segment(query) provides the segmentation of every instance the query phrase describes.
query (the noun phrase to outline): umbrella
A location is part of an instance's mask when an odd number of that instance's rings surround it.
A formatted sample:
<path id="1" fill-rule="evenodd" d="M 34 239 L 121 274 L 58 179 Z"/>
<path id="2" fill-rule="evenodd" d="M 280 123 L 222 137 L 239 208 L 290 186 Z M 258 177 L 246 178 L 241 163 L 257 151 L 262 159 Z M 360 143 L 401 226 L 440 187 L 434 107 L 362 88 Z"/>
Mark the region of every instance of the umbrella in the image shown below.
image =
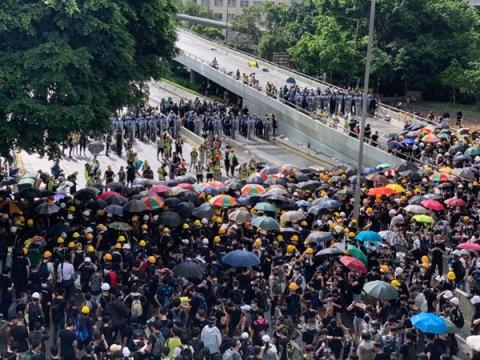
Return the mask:
<path id="1" fill-rule="evenodd" d="M 480 335 L 471 335 L 466 338 L 466 344 L 473 350 L 477 352 L 480 352 Z"/>
<path id="2" fill-rule="evenodd" d="M 185 193 L 187 190 L 181 187 L 177 186 L 170 188 L 165 194 L 165 196 L 174 197 L 178 196 Z"/>
<path id="3" fill-rule="evenodd" d="M 268 167 L 264 167 L 260 172 L 260 174 L 265 175 L 273 175 L 279 172 L 281 170 L 277 167 L 267 166 Z"/>
<path id="4" fill-rule="evenodd" d="M 222 257 L 222 263 L 235 267 L 247 267 L 256 266 L 260 265 L 260 259 L 256 255 L 251 252 L 244 250 L 232 250 Z"/>
<path id="5" fill-rule="evenodd" d="M 400 172 L 409 171 L 407 170 L 414 171 L 418 171 L 419 169 L 417 165 L 411 162 L 406 162 L 403 164 L 399 165 L 396 169 L 396 171 Z"/>
<path id="6" fill-rule="evenodd" d="M 240 208 L 235 210 L 228 215 L 228 219 L 237 223 L 238 224 L 242 224 L 246 222 L 251 220 L 251 216 L 250 214 L 247 210 L 243 208 Z"/>
<path id="7" fill-rule="evenodd" d="M 243 186 L 241 190 L 242 197 L 243 196 L 247 196 L 260 195 L 264 193 L 265 193 L 265 189 L 263 186 L 256 184 L 248 184 L 244 186 Z"/>
<path id="8" fill-rule="evenodd" d="M 253 226 L 269 231 L 279 231 L 280 227 L 277 221 L 273 218 L 266 216 L 260 216 L 253 219 L 252 224 Z"/>
<path id="9" fill-rule="evenodd" d="M 106 188 L 112 191 L 120 192 L 124 192 L 126 188 L 127 190 L 128 188 L 126 185 L 119 182 L 111 182 L 106 185 Z"/>
<path id="10" fill-rule="evenodd" d="M 115 195 L 113 195 L 107 198 L 106 201 L 109 205 L 122 205 L 127 202 L 127 199 L 121 195 L 117 194 Z"/>
<path id="11" fill-rule="evenodd" d="M 242 181 L 232 179 L 232 180 L 227 181 L 225 184 L 227 189 L 232 191 L 241 190 L 241 189 L 243 186 L 244 185 Z"/>
<path id="12" fill-rule="evenodd" d="M 395 191 L 396 194 L 405 192 L 405 190 L 402 185 L 396 184 L 389 184 L 384 187 L 390 189 L 391 189 Z"/>
<path id="13" fill-rule="evenodd" d="M 237 202 L 236 199 L 231 196 L 227 195 L 218 195 L 214 197 L 209 201 L 211 205 L 218 207 L 224 208 L 228 208 L 237 206 Z"/>
<path id="14" fill-rule="evenodd" d="M 273 204 L 266 202 L 260 202 L 255 205 L 254 209 L 258 211 L 269 212 L 273 212 L 273 213 L 277 211 L 277 207 Z"/>
<path id="15" fill-rule="evenodd" d="M 382 240 L 382 238 L 377 232 L 368 230 L 366 231 L 362 231 L 358 233 L 355 237 L 356 240 L 363 242 L 381 242 Z"/>
<path id="16" fill-rule="evenodd" d="M 253 174 L 246 179 L 246 183 L 249 184 L 264 184 L 264 180 L 266 180 L 259 174 Z"/>
<path id="17" fill-rule="evenodd" d="M 158 224 L 170 227 L 176 227 L 180 225 L 183 222 L 182 219 L 178 213 L 170 211 L 166 211 L 168 212 L 161 213 L 158 218 L 157 220 Z"/>
<path id="18" fill-rule="evenodd" d="M 207 219 L 212 217 L 215 213 L 215 211 L 210 203 L 203 203 L 198 207 L 192 210 L 192 215 L 200 219 L 206 218 Z"/>
<path id="19" fill-rule="evenodd" d="M 348 188 L 344 188 L 342 189 L 338 191 L 337 190 L 337 195 L 346 196 L 350 196 L 354 194 L 354 193 L 353 189 Z"/>
<path id="20" fill-rule="evenodd" d="M 51 215 L 59 212 L 60 209 L 56 204 L 52 203 L 43 203 L 45 204 L 40 204 L 36 209 L 36 213 L 40 215 Z"/>
<path id="21" fill-rule="evenodd" d="M 467 149 L 466 149 L 464 153 L 465 155 L 474 156 L 480 155 L 480 147 L 472 147 Z"/>
<path id="22" fill-rule="evenodd" d="M 431 224 L 435 222 L 433 218 L 431 216 L 425 215 L 419 214 L 421 215 L 416 215 L 411 218 L 419 223 L 424 223 Z"/>
<path id="23" fill-rule="evenodd" d="M 424 214 L 428 213 L 427 209 L 419 205 L 409 205 L 404 208 L 407 212 L 415 214 Z"/>
<path id="24" fill-rule="evenodd" d="M 475 180 L 476 176 L 476 169 L 474 168 L 455 168 L 452 173 L 457 176 L 468 180 Z"/>
<path id="25" fill-rule="evenodd" d="M 118 195 L 118 193 L 114 191 L 106 191 L 97 196 L 97 198 L 101 200 L 105 200 L 109 198 L 111 196 Z"/>
<path id="26" fill-rule="evenodd" d="M 215 196 L 220 194 L 220 190 L 219 190 L 216 188 L 209 185 L 197 184 L 195 186 L 194 184 L 194 189 L 198 192 L 203 192 L 208 195 Z"/>
<path id="27" fill-rule="evenodd" d="M 296 81 L 293 77 L 289 77 L 286 79 L 286 83 L 291 84 L 295 84 L 296 82 Z"/>
<path id="28" fill-rule="evenodd" d="M 199 264 L 193 261 L 185 261 L 173 267 L 172 271 L 173 271 L 176 276 L 185 278 L 186 279 L 202 279 L 204 274 L 204 268 Z"/>
<path id="29" fill-rule="evenodd" d="M 443 334 L 447 332 L 448 328 L 445 319 L 433 313 L 422 312 L 411 317 L 411 321 L 413 326 L 419 330 L 425 333 L 436 334 Z"/>
<path id="30" fill-rule="evenodd" d="M 73 230 L 67 225 L 63 223 L 57 223 L 55 224 L 50 226 L 47 231 L 47 235 L 51 236 L 55 236 L 62 233 L 71 233 Z"/>
<path id="31" fill-rule="evenodd" d="M 442 196 L 438 194 L 429 193 L 422 196 L 426 199 L 438 200 L 442 200 L 443 198 Z"/>
<path id="32" fill-rule="evenodd" d="M 312 207 L 312 204 L 309 202 L 305 200 L 298 200 L 300 201 L 296 201 L 296 203 L 299 207 L 304 208 L 308 208 Z"/>
<path id="33" fill-rule="evenodd" d="M 463 249 L 471 251 L 479 251 L 480 249 L 480 244 L 471 242 L 465 242 L 458 245 L 457 248 L 462 249 Z"/>
<path id="34" fill-rule="evenodd" d="M 154 195 L 152 195 L 145 197 L 141 198 L 141 199 L 149 211 L 150 210 L 157 210 L 161 209 L 164 205 L 165 203 L 163 199 L 159 197 Z"/>
<path id="35" fill-rule="evenodd" d="M 128 231 L 132 230 L 132 227 L 128 224 L 124 222 L 113 222 L 107 225 L 110 229 L 112 229 L 118 231 Z"/>
<path id="36" fill-rule="evenodd" d="M 276 193 L 270 193 L 262 196 L 262 200 L 266 200 L 274 202 L 283 203 L 289 203 L 291 200 L 287 197 L 284 195 Z"/>
<path id="37" fill-rule="evenodd" d="M 192 184 L 196 183 L 196 178 L 190 175 L 182 175 L 184 176 L 180 176 L 176 177 L 176 180 L 180 183 L 185 183 Z"/>
<path id="38" fill-rule="evenodd" d="M 452 175 L 445 173 L 438 173 L 438 172 L 433 175 L 429 178 L 434 182 L 440 182 L 455 181 L 459 178 L 454 175 Z"/>
<path id="39" fill-rule="evenodd" d="M 280 185 L 285 186 L 287 182 L 286 181 L 286 180 L 281 178 L 269 176 L 265 182 L 263 182 L 267 185 Z"/>
<path id="40" fill-rule="evenodd" d="M 384 196 L 395 195 L 396 193 L 396 191 L 392 189 L 385 187 L 378 187 L 376 188 L 372 188 L 368 191 L 368 195 L 371 196 Z"/>
<path id="41" fill-rule="evenodd" d="M 368 265 L 368 260 L 366 255 L 358 248 L 352 245 L 348 245 L 346 250 L 348 254 L 349 255 L 359 260 L 366 265 Z"/>
<path id="42" fill-rule="evenodd" d="M 173 197 L 169 197 L 164 199 L 165 203 L 168 207 L 173 208 L 178 205 L 178 204 L 182 202 L 179 198 Z"/>
<path id="43" fill-rule="evenodd" d="M 397 141 L 388 141 L 387 146 L 390 149 L 402 148 L 406 146 L 401 143 Z"/>
<path id="44" fill-rule="evenodd" d="M 433 134 L 429 134 L 424 136 L 423 136 L 421 140 L 424 142 L 431 143 L 437 143 L 441 141 L 441 138 Z"/>
<path id="45" fill-rule="evenodd" d="M 448 153 L 453 155 L 454 154 L 458 153 L 456 152 L 461 152 L 463 153 L 468 147 L 468 145 L 464 143 L 460 143 L 455 145 L 454 145 L 449 148 Z"/>
<path id="46" fill-rule="evenodd" d="M 366 176 L 367 181 L 368 180 L 371 181 L 376 184 L 384 184 L 388 183 L 389 180 L 384 175 L 378 174 L 370 174 Z"/>
<path id="47" fill-rule="evenodd" d="M 320 186 L 320 182 L 318 181 L 313 180 L 309 180 L 307 181 L 301 182 L 297 184 L 296 183 L 296 187 L 299 189 L 306 190 L 315 190 Z"/>
<path id="48" fill-rule="evenodd" d="M 282 214 L 280 218 L 280 221 L 283 223 L 289 222 L 294 223 L 299 221 L 305 218 L 305 214 L 301 210 L 297 211 L 299 210 L 295 211 L 288 211 Z"/>
<path id="49" fill-rule="evenodd" d="M 431 199 L 427 199 L 423 201 L 422 200 L 421 205 L 427 209 L 429 209 L 435 211 L 442 211 L 444 210 L 444 206 L 439 202 L 436 200 Z"/>
<path id="50" fill-rule="evenodd" d="M 313 205 L 317 205 L 322 209 L 327 209 L 332 210 L 337 208 L 341 205 L 339 201 L 334 199 L 320 199 L 315 201 L 314 201 Z"/>
<path id="51" fill-rule="evenodd" d="M 333 246 L 331 247 L 325 248 L 317 252 L 315 256 L 320 257 L 326 256 L 324 257 L 333 256 L 339 256 L 344 254 L 344 251 L 335 246 Z"/>
<path id="52" fill-rule="evenodd" d="M 97 193 L 89 188 L 84 188 L 86 189 L 82 189 L 74 193 L 74 198 L 80 201 L 85 202 L 95 199 L 97 195 Z"/>
<path id="53" fill-rule="evenodd" d="M 42 192 L 40 190 L 33 188 L 27 188 L 15 194 L 15 197 L 26 199 L 30 199 L 39 198 L 42 196 Z"/>
<path id="54" fill-rule="evenodd" d="M 384 230 L 386 231 L 381 231 L 380 230 L 379 235 L 390 244 L 395 242 L 399 239 L 399 235 L 398 234 L 394 232 L 389 230 Z"/>
<path id="55" fill-rule="evenodd" d="M 464 207 L 466 204 L 464 200 L 460 198 L 453 197 L 444 201 L 447 206 L 452 207 Z"/>
<path id="56" fill-rule="evenodd" d="M 188 202 L 181 202 L 174 208 L 175 212 L 176 212 L 185 219 L 190 217 L 195 207 L 192 203 Z"/>
<path id="57" fill-rule="evenodd" d="M 123 207 L 119 205 L 113 204 L 114 205 L 110 205 L 104 208 L 104 211 L 108 214 L 110 214 L 122 217 L 124 215 L 123 208 Z"/>
<path id="58" fill-rule="evenodd" d="M 157 194 L 162 195 L 169 191 L 170 189 L 170 187 L 165 185 L 154 185 L 149 189 L 149 193 L 152 194 Z"/>
<path id="59" fill-rule="evenodd" d="M 375 280 L 367 283 L 362 287 L 365 293 L 375 298 L 379 299 L 388 300 L 392 300 L 397 298 L 399 294 L 396 288 L 384 281 L 379 280 Z"/>
<path id="60" fill-rule="evenodd" d="M 323 214 L 327 212 L 328 212 L 328 210 L 327 208 L 323 208 L 318 205 L 317 206 L 313 206 L 308 209 L 308 214 L 315 215 L 313 216 L 318 216 L 319 214 Z"/>
<path id="61" fill-rule="evenodd" d="M 320 243 L 329 241 L 334 239 L 333 235 L 330 232 L 314 231 L 307 236 L 306 240 L 313 243 L 320 244 Z"/>
<path id="62" fill-rule="evenodd" d="M 181 188 L 192 192 L 196 192 L 196 190 L 192 184 L 188 183 L 181 183 L 177 185 L 177 186 Z"/>
<path id="63" fill-rule="evenodd" d="M 341 256 L 340 258 L 340 262 L 346 267 L 350 270 L 359 273 L 366 273 L 369 271 L 368 270 L 364 263 L 357 259 L 353 257 L 349 256 Z"/>
<path id="64" fill-rule="evenodd" d="M 425 197 L 420 195 L 416 195 L 409 199 L 408 203 L 412 205 L 420 205 L 422 201 L 426 199 Z"/>
<path id="65" fill-rule="evenodd" d="M 131 200 L 127 202 L 123 205 L 124 212 L 125 211 L 129 213 L 140 213 L 148 210 L 146 205 L 145 205 L 143 201 L 139 200 Z"/>

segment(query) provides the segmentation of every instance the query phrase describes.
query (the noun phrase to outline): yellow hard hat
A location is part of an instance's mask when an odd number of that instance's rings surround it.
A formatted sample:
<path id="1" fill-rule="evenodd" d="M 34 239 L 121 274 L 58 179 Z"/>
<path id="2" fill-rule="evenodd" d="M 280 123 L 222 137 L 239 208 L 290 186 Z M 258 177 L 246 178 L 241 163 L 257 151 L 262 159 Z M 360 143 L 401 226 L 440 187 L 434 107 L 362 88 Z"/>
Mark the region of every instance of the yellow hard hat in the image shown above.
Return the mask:
<path id="1" fill-rule="evenodd" d="M 294 245 L 288 245 L 287 248 L 287 252 L 292 253 L 294 252 L 296 248 L 295 247 Z"/>
<path id="2" fill-rule="evenodd" d="M 470 220 L 469 216 L 464 216 L 463 219 L 464 222 L 468 222 Z"/>
<path id="3" fill-rule="evenodd" d="M 291 241 L 296 242 L 299 240 L 298 235 L 292 235 L 290 239 Z"/>
<path id="4" fill-rule="evenodd" d="M 27 226 L 32 227 L 34 223 L 33 219 L 28 219 L 27 222 Z"/>
<path id="5" fill-rule="evenodd" d="M 24 255 L 28 255 L 29 250 L 28 247 L 24 247 L 23 249 L 23 253 Z"/>
<path id="6" fill-rule="evenodd" d="M 302 220 L 300 224 L 303 228 L 304 227 L 308 225 L 307 221 L 306 220 Z"/>
<path id="7" fill-rule="evenodd" d="M 219 235 L 224 235 L 226 233 L 227 229 L 225 227 L 221 227 L 219 230 Z"/>
<path id="8" fill-rule="evenodd" d="M 216 218 L 216 223 L 220 223 L 219 224 L 223 222 L 222 216 L 221 218 L 220 216 Z"/>
<path id="9" fill-rule="evenodd" d="M 75 212 L 75 210 L 76 210 L 74 206 L 70 206 L 68 209 L 68 212 Z"/>
<path id="10" fill-rule="evenodd" d="M 198 219 L 194 221 L 194 225 L 197 226 L 201 226 L 201 221 Z"/>
<path id="11" fill-rule="evenodd" d="M 86 236 L 87 239 L 90 240 L 94 238 L 93 234 L 92 233 L 88 233 Z"/>
<path id="12" fill-rule="evenodd" d="M 309 247 L 310 248 L 308 248 L 305 250 L 305 254 L 310 255 L 314 254 L 313 253 L 313 249 Z"/>
<path id="13" fill-rule="evenodd" d="M 184 223 L 182 227 L 185 231 L 186 230 L 190 228 L 189 224 L 185 223 Z"/>
<path id="14" fill-rule="evenodd" d="M 58 237 L 57 240 L 57 244 L 63 244 L 65 241 L 66 240 L 62 237 Z"/>
<path id="15" fill-rule="evenodd" d="M 219 243 L 221 240 L 220 236 L 216 236 L 213 238 L 213 242 L 215 243 Z"/>
<path id="16" fill-rule="evenodd" d="M 156 257 L 151 255 L 152 256 L 148 256 L 147 261 L 151 264 L 155 264 L 157 260 Z"/>
<path id="17" fill-rule="evenodd" d="M 394 287 L 396 288 L 400 287 L 401 284 L 400 283 L 397 279 L 393 279 L 390 284 Z"/>
<path id="18" fill-rule="evenodd" d="M 380 271 L 381 273 L 385 273 L 389 271 L 389 266 L 385 264 L 384 264 L 380 266 Z"/>
<path id="19" fill-rule="evenodd" d="M 422 262 L 421 267 L 427 270 L 429 267 L 429 263 L 423 263 Z"/>
<path id="20" fill-rule="evenodd" d="M 146 241 L 144 240 L 140 240 L 139 243 L 140 248 L 141 247 L 145 247 L 146 245 Z"/>
<path id="21" fill-rule="evenodd" d="M 119 235 L 117 239 L 118 242 L 124 242 L 126 240 L 125 237 L 126 236 L 120 235 Z"/>
<path id="22" fill-rule="evenodd" d="M 257 248 L 262 246 L 262 240 L 259 238 L 257 238 L 254 243 L 253 246 Z"/>
<path id="23" fill-rule="evenodd" d="M 425 255 L 421 257 L 421 262 L 423 263 L 427 263 L 428 265 L 429 261 L 429 257 Z"/>
<path id="24" fill-rule="evenodd" d="M 43 257 L 46 259 L 51 257 L 52 255 L 53 254 L 49 251 L 47 250 L 43 253 Z"/>
<path id="25" fill-rule="evenodd" d="M 102 230 L 104 229 L 104 225 L 100 223 L 101 224 L 98 224 L 96 225 L 96 229 L 101 231 Z"/>
<path id="26" fill-rule="evenodd" d="M 119 250 L 122 249 L 122 245 L 120 243 L 116 243 L 115 245 L 115 249 Z"/>
<path id="27" fill-rule="evenodd" d="M 162 231 L 164 234 L 169 233 L 170 233 L 170 229 L 167 227 L 165 227 Z"/>
<path id="28" fill-rule="evenodd" d="M 88 315 L 90 311 L 90 308 L 88 306 L 84 305 L 81 309 L 81 313 L 85 315 Z"/>
<path id="29" fill-rule="evenodd" d="M 447 279 L 451 281 L 454 281 L 456 278 L 456 276 L 454 272 L 453 271 L 449 271 L 447 274 Z"/>
<path id="30" fill-rule="evenodd" d="M 349 232 L 348 235 L 349 238 L 354 238 L 355 236 L 355 232 Z"/>
<path id="31" fill-rule="evenodd" d="M 76 244 L 75 246 L 75 242 L 71 241 L 68 243 L 68 248 L 71 249 L 75 248 Z"/>
<path id="32" fill-rule="evenodd" d="M 284 239 L 283 235 L 279 234 L 280 235 L 277 235 L 276 239 L 281 242 L 285 240 Z"/>
<path id="33" fill-rule="evenodd" d="M 78 232 L 74 232 L 72 235 L 72 238 L 76 239 L 80 237 L 80 234 Z"/>
<path id="34" fill-rule="evenodd" d="M 288 287 L 290 289 L 288 290 L 295 291 L 300 287 L 294 282 L 291 282 Z"/>
<path id="35" fill-rule="evenodd" d="M 106 261 L 111 261 L 112 259 L 112 255 L 109 253 L 108 253 L 104 255 L 103 259 Z"/>
<path id="36" fill-rule="evenodd" d="M 148 230 L 149 226 L 148 228 L 148 224 L 143 224 L 142 226 L 142 230 Z"/>
<path id="37" fill-rule="evenodd" d="M 87 252 L 91 253 L 95 252 L 95 248 L 91 245 L 88 245 L 87 248 Z"/>
<path id="38" fill-rule="evenodd" d="M 367 214 L 368 213 L 372 213 L 373 211 L 374 210 L 370 207 L 366 209 Z"/>

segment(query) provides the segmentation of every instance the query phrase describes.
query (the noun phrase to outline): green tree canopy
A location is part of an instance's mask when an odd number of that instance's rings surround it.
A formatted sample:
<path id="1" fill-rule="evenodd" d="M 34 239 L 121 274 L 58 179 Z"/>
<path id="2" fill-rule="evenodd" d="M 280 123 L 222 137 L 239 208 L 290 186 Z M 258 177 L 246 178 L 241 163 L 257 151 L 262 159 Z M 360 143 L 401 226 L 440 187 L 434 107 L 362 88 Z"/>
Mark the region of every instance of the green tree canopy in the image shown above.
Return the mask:
<path id="1" fill-rule="evenodd" d="M 4 0 L 0 4 L 0 130 L 3 140 L 0 144 L 0 154 L 5 155 L 13 148 L 54 156 L 58 152 L 56 144 L 65 140 L 68 134 L 73 131 L 101 132 L 109 127 L 111 117 L 115 111 L 123 107 L 141 104 L 147 98 L 146 82 L 152 78 L 159 78 L 163 72 L 166 64 L 175 54 L 174 44 L 176 39 L 174 23 L 176 8 L 170 0 Z"/>

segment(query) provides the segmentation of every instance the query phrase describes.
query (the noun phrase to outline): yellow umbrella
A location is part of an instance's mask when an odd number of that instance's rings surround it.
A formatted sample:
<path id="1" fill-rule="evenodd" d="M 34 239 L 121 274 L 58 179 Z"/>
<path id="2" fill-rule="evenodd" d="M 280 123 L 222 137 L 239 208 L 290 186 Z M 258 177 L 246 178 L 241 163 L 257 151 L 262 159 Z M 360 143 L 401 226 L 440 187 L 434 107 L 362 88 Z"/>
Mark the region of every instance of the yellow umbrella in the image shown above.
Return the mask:
<path id="1" fill-rule="evenodd" d="M 405 191 L 404 187 L 399 184 L 393 183 L 395 184 L 387 184 L 385 187 L 395 191 L 397 194 L 405 192 Z"/>
<path id="2" fill-rule="evenodd" d="M 254 68 L 258 67 L 257 61 L 255 60 L 250 61 L 248 63 L 249 67 L 256 67 Z"/>
<path id="3" fill-rule="evenodd" d="M 439 172 L 444 173 L 451 174 L 453 171 L 453 169 L 449 167 L 443 167 L 439 169 Z"/>

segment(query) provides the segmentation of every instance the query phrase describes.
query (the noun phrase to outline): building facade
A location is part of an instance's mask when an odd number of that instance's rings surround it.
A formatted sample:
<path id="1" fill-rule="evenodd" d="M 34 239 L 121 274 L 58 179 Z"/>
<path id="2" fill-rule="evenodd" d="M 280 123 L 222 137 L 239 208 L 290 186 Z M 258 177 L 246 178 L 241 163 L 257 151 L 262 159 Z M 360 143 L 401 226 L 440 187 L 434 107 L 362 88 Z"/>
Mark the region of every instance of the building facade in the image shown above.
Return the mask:
<path id="1" fill-rule="evenodd" d="M 259 5 L 264 1 L 273 1 L 271 0 L 193 0 L 198 4 L 204 6 L 208 8 L 213 12 L 215 20 L 221 21 L 225 22 L 230 21 L 237 16 L 242 14 L 243 9 L 251 6 L 255 6 Z M 290 4 L 293 2 L 290 0 L 275 0 L 272 2 L 279 3 Z"/>

